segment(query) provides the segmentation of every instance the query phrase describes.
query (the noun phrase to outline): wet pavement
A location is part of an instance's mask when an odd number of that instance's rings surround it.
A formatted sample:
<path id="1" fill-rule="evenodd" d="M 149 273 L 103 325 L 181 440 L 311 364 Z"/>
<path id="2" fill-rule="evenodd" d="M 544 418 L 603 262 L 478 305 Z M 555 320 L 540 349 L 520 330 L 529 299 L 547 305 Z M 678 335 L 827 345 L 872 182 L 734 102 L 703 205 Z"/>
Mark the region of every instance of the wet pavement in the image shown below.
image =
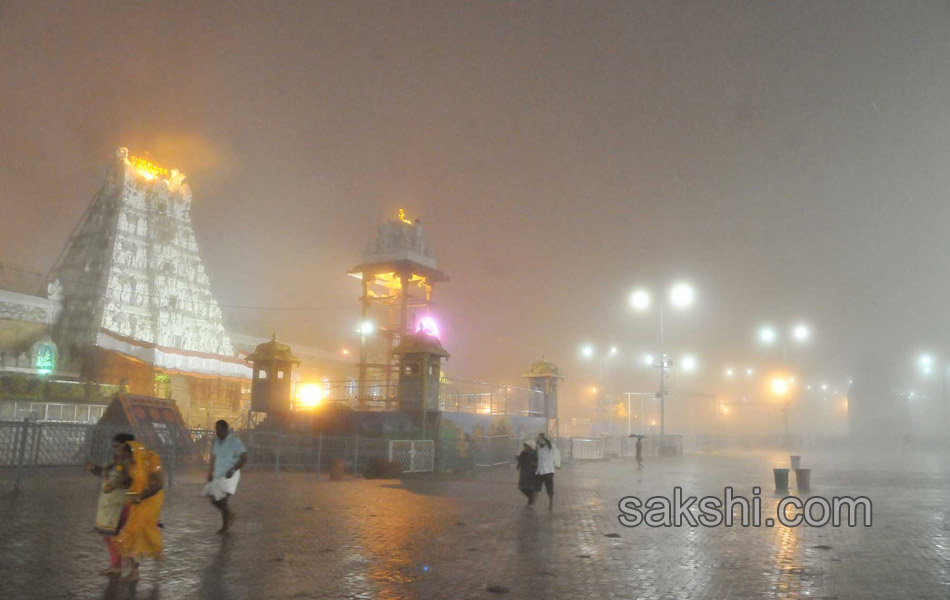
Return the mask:
<path id="1" fill-rule="evenodd" d="M 813 468 L 814 495 L 868 495 L 875 505 L 872 528 L 740 528 L 623 528 L 618 521 L 617 500 L 626 495 L 670 495 L 677 484 L 689 495 L 720 495 L 725 484 L 748 496 L 754 484 L 763 487 L 763 513 L 773 514 L 778 497 L 771 493 L 771 467 L 783 461 L 777 454 L 708 454 L 648 462 L 639 473 L 629 460 L 567 464 L 556 476 L 556 506 L 550 514 L 543 497 L 535 508 L 524 508 L 513 469 L 498 468 L 475 478 L 329 482 L 304 473 L 244 473 L 233 505 L 239 515 L 232 535 L 216 537 L 217 513 L 201 496 L 201 473 L 179 474 L 165 504 L 165 562 L 143 564 L 141 581 L 134 585 L 111 582 L 95 573 L 108 563 L 103 541 L 91 532 L 97 481 L 72 469 L 29 472 L 16 499 L 9 495 L 12 473 L 0 473 L 0 598 L 198 598 L 245 599 L 546 598 L 950 598 L 950 461 L 934 457 L 898 456 L 876 459 L 860 454 L 835 459 L 805 454 L 803 461 Z"/>

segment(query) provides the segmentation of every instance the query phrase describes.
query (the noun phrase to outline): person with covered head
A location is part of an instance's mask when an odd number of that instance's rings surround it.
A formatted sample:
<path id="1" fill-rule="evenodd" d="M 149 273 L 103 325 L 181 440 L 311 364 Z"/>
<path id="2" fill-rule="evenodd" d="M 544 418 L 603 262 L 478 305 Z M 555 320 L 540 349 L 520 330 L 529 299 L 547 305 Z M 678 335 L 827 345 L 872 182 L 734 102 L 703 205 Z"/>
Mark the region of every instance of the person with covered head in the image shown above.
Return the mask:
<path id="1" fill-rule="evenodd" d="M 554 475 L 556 468 L 560 466 L 560 454 L 558 450 L 544 433 L 539 433 L 536 442 L 536 448 L 538 464 L 537 473 L 549 497 L 549 510 L 553 510 L 554 480 Z"/>
<path id="2" fill-rule="evenodd" d="M 247 460 L 246 448 L 238 436 L 231 432 L 228 423 L 222 419 L 215 423 L 215 437 L 212 448 L 210 465 L 204 495 L 209 496 L 213 505 L 221 512 L 222 520 L 222 526 L 217 533 L 223 534 L 229 531 L 235 517 L 234 512 L 228 507 L 228 499 L 235 494 L 240 477 L 240 470 Z"/>
<path id="3" fill-rule="evenodd" d="M 127 514 L 125 493 L 131 483 L 130 472 L 131 450 L 127 443 L 134 440 L 134 435 L 125 433 L 118 433 L 111 440 L 112 459 L 105 465 L 95 465 L 91 462 L 86 462 L 85 467 L 87 471 L 102 478 L 102 482 L 98 499 L 94 530 L 103 535 L 110 557 L 110 567 L 101 571 L 100 574 L 106 576 L 115 576 L 121 573 L 121 558 L 114 538 L 126 520 Z"/>
<path id="4" fill-rule="evenodd" d="M 527 506 L 533 505 L 537 493 L 541 488 L 541 482 L 537 474 L 538 462 L 538 456 L 531 442 L 524 442 L 522 451 L 516 458 L 519 471 L 519 477 L 518 488 L 527 498 Z"/>
<path id="5" fill-rule="evenodd" d="M 162 469 L 161 460 L 157 453 L 147 450 L 144 445 L 136 441 L 125 442 L 131 453 L 129 474 L 131 481 L 129 488 L 125 495 L 128 517 L 115 539 L 115 543 L 120 555 L 130 566 L 130 572 L 123 580 L 128 581 L 136 581 L 139 577 L 139 564 L 142 558 L 147 557 L 159 559 L 163 558 L 163 542 L 159 522 L 164 498 Z"/>

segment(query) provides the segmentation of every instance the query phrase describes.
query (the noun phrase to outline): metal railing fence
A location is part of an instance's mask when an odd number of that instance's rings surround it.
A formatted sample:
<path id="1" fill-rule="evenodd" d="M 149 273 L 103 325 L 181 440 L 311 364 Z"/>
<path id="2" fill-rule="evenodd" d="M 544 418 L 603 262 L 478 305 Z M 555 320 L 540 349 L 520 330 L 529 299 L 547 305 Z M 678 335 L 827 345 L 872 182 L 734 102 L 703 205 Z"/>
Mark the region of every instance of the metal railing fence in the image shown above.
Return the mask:
<path id="1" fill-rule="evenodd" d="M 562 461 L 604 460 L 614 458 L 633 458 L 636 454 L 636 439 L 625 436 L 582 437 L 572 436 L 552 439 L 560 452 Z M 504 436 L 487 436 L 457 442 L 468 447 L 467 454 L 471 456 L 472 467 L 488 467 L 509 464 L 521 450 L 523 442 L 533 442 L 535 436 L 518 437 Z M 643 458 L 662 455 L 659 438 L 655 437 L 646 437 L 641 440 L 641 451 Z M 671 455 L 682 454 L 684 443 L 683 436 L 669 435 L 666 441 L 666 452 Z"/>
<path id="2" fill-rule="evenodd" d="M 104 465 L 111 457 L 111 438 L 119 432 L 132 433 L 149 449 L 157 452 L 161 457 L 169 486 L 173 484 L 175 471 L 184 468 L 206 466 L 209 462 L 215 433 L 205 430 L 183 430 L 176 432 L 145 427 L 137 429 L 119 426 L 54 423 L 41 423 L 25 420 L 21 422 L 0 421 L 0 469 L 15 469 L 17 488 L 24 471 L 51 467 L 80 466 L 87 461 Z M 355 474 L 363 472 L 371 460 L 389 458 L 389 439 L 361 436 L 338 436 L 294 434 L 247 430 L 235 431 L 247 449 L 248 459 L 244 469 L 284 471 L 311 471 L 317 474 L 327 472 L 334 460 L 343 460 L 345 471 Z"/>
<path id="3" fill-rule="evenodd" d="M 343 461 L 344 471 L 357 475 L 364 472 L 373 460 L 398 460 L 407 472 L 465 470 L 511 464 L 525 442 L 533 440 L 534 436 L 487 436 L 432 440 L 412 440 L 362 436 L 333 436 L 321 434 L 292 434 L 268 431 L 239 430 L 234 433 L 243 441 L 249 455 L 244 469 L 327 473 L 335 461 Z M 126 426 L 25 421 L 0 421 L 0 470 L 15 470 L 17 488 L 25 471 L 64 466 L 81 466 L 86 460 L 102 465 L 110 459 L 112 437 L 119 432 L 133 433 L 145 446 L 161 455 L 169 487 L 173 484 L 176 470 L 208 466 L 215 433 L 207 430 L 172 430 L 149 425 L 135 430 Z M 560 452 L 562 461 L 602 460 L 612 458 L 632 458 L 635 454 L 636 440 L 625 436 L 560 437 L 553 440 Z M 735 449 L 762 447 L 776 440 L 700 437 L 688 438 L 672 435 L 667 437 L 666 449 L 660 449 L 658 437 L 647 437 L 640 442 L 644 457 L 724 448 Z"/>
<path id="4" fill-rule="evenodd" d="M 522 449 L 523 442 L 534 442 L 535 436 L 516 437 L 518 436 L 501 435 L 503 436 L 486 436 L 463 440 L 451 440 L 447 443 L 463 446 L 460 453 L 468 458 L 468 467 L 479 468 L 511 464 Z M 605 449 L 607 443 L 604 438 L 560 437 L 551 440 L 560 452 L 562 461 L 599 460 L 608 458 Z M 442 454 L 446 453 L 443 449 Z"/>
<path id="5" fill-rule="evenodd" d="M 545 400 L 543 392 L 524 388 L 494 384 L 487 382 L 443 378 L 440 383 L 439 412 L 465 412 L 490 415 L 507 415 L 540 416 L 545 414 Z M 395 377 L 391 380 L 371 379 L 364 382 L 363 393 L 360 398 L 359 385 L 355 380 L 325 381 L 317 382 L 322 391 L 324 401 L 335 402 L 357 410 L 377 410 L 390 411 L 398 409 L 398 382 Z"/>
<path id="6" fill-rule="evenodd" d="M 545 412 L 544 394 L 537 390 L 492 384 L 487 382 L 469 381 L 447 378 L 442 380 L 440 389 L 439 410 L 447 412 L 465 412 L 481 414 L 506 415 L 541 416 Z"/>

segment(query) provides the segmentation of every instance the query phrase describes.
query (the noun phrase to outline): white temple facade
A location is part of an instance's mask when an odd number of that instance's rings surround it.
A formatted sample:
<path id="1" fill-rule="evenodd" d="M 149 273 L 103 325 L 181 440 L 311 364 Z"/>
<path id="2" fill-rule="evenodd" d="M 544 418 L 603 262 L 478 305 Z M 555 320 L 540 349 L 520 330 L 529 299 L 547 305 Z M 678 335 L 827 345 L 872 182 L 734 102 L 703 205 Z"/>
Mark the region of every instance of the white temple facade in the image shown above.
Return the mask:
<path id="1" fill-rule="evenodd" d="M 105 181 L 70 240 L 53 274 L 62 287 L 63 309 L 56 331 L 61 353 L 66 361 L 88 363 L 88 348 L 95 347 L 121 352 L 164 368 L 200 373 L 248 378 L 250 369 L 234 356 L 234 349 L 224 326 L 222 312 L 211 291 L 210 282 L 201 261 L 191 221 L 192 194 L 183 174 L 131 156 L 123 147 L 117 153 Z"/>

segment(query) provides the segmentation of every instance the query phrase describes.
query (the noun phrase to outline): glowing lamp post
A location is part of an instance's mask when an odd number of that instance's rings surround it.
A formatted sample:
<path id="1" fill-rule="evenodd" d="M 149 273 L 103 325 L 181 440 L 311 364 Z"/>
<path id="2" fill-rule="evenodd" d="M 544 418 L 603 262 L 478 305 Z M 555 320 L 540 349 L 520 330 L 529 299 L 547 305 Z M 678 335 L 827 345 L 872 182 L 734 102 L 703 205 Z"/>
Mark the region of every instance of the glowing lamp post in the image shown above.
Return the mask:
<path id="1" fill-rule="evenodd" d="M 941 401 L 943 406 L 944 418 L 944 428 L 946 433 L 950 436 L 950 421 L 947 420 L 950 416 L 950 407 L 948 407 L 947 388 L 947 374 L 950 369 L 950 365 L 944 365 L 940 367 Z M 928 377 L 932 375 L 935 367 L 936 361 L 932 355 L 928 354 L 922 354 L 918 359 L 918 366 L 921 374 Z"/>
<path id="2" fill-rule="evenodd" d="M 808 326 L 802 323 L 798 323 L 790 327 L 788 331 L 788 335 L 780 335 L 776 329 L 770 325 L 762 326 L 759 330 L 757 336 L 761 345 L 766 346 L 772 346 L 779 342 L 781 346 L 782 360 L 784 365 L 787 361 L 787 340 L 790 338 L 795 343 L 800 345 L 808 342 L 811 336 L 811 332 Z"/>
<path id="3" fill-rule="evenodd" d="M 780 397 L 783 397 L 787 395 L 789 390 L 789 381 L 783 378 L 775 378 L 770 382 L 770 387 L 773 394 Z"/>
<path id="4" fill-rule="evenodd" d="M 787 352 L 789 340 L 798 345 L 805 345 L 811 339 L 811 330 L 805 323 L 794 323 L 786 329 L 785 334 L 781 333 L 775 328 L 770 325 L 761 326 L 758 332 L 758 339 L 761 345 L 768 346 L 780 345 L 783 369 L 788 367 Z M 784 377 L 773 379 L 770 383 L 770 390 L 774 396 L 785 398 L 789 394 L 791 380 Z M 789 400 L 784 400 L 784 417 L 785 435 L 787 439 L 789 435 L 788 407 Z"/>
<path id="5" fill-rule="evenodd" d="M 597 382 L 601 384 L 605 391 L 609 388 L 609 383 L 605 367 L 605 362 L 617 356 L 620 350 L 615 346 L 611 346 L 604 354 L 599 354 L 593 345 L 589 344 L 583 344 L 580 349 L 580 355 L 583 360 L 587 361 L 596 359 L 597 369 L 596 377 Z"/>
<path id="6" fill-rule="evenodd" d="M 659 390 L 657 394 L 660 401 L 660 428 L 661 448 L 663 448 L 665 436 L 665 410 L 666 384 L 666 370 L 671 366 L 671 362 L 664 353 L 664 302 L 658 302 L 659 329 L 660 347 L 658 366 L 660 374 Z M 684 282 L 680 282 L 673 285 L 669 291 L 669 302 L 672 307 L 678 309 L 685 309 L 691 306 L 695 300 L 695 291 L 692 286 Z M 629 299 L 631 308 L 638 312 L 646 312 L 653 303 L 650 292 L 644 289 L 637 289 L 632 292 Z M 653 364 L 652 356 L 649 363 Z"/>
<path id="7" fill-rule="evenodd" d="M 685 372 L 690 373 L 696 371 L 698 365 L 697 360 L 694 356 L 686 355 L 681 359 L 680 363 L 681 367 Z"/>
<path id="8" fill-rule="evenodd" d="M 770 382 L 770 390 L 772 394 L 783 402 L 783 415 L 786 439 L 789 434 L 788 407 L 788 402 L 787 397 L 792 386 L 789 380 L 783 376 L 773 378 Z"/>

